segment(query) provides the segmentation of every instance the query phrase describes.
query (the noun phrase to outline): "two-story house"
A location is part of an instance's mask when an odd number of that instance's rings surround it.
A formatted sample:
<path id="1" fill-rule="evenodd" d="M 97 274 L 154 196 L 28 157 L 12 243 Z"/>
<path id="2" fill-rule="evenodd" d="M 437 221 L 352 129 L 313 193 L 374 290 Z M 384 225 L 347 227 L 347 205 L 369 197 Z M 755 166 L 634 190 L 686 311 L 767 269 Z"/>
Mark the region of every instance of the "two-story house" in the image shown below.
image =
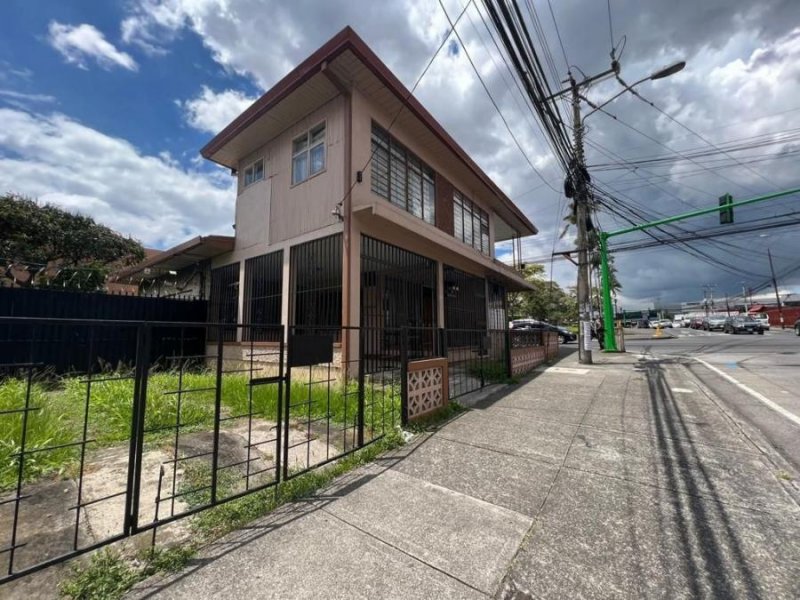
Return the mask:
<path id="1" fill-rule="evenodd" d="M 349 26 L 338 33 L 248 108 L 201 150 L 204 157 L 230 169 L 238 180 L 233 237 L 213 236 L 198 238 L 166 251 L 137 269 L 149 290 L 164 282 L 183 282 L 184 290 L 208 297 L 211 321 L 288 325 L 301 328 L 342 327 L 389 330 L 405 327 L 420 331 L 506 329 L 505 298 L 507 291 L 530 289 L 518 272 L 495 259 L 495 243 L 536 234 L 535 226 L 478 166 Z M 231 344 L 248 341 L 241 331 Z M 433 336 L 422 336 L 421 344 L 433 343 Z"/>

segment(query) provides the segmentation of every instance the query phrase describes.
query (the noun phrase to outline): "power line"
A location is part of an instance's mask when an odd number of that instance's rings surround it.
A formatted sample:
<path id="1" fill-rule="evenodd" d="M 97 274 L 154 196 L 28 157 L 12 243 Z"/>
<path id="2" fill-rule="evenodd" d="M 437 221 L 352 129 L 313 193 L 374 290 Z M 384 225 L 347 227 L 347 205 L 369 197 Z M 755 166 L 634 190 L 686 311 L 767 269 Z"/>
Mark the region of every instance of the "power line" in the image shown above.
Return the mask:
<path id="1" fill-rule="evenodd" d="M 570 72 L 570 63 L 568 59 L 564 44 L 562 39 L 554 12 L 550 0 L 548 0 L 548 5 L 558 39 L 562 52 L 568 73 Z"/>
<path id="2" fill-rule="evenodd" d="M 444 5 L 442 0 L 439 0 L 439 4 L 447 19 L 452 31 L 456 36 L 472 68 L 494 107 L 512 138 L 518 148 L 531 168 L 539 177 L 545 183 L 554 191 L 559 191 L 551 185 L 534 165 L 521 145 L 515 134 L 513 132 L 506 119 L 479 72 L 459 34 Z M 471 2 L 464 7 L 465 12 Z"/>
<path id="3" fill-rule="evenodd" d="M 669 119 L 710 146 L 724 153 L 734 160 L 737 160 L 726 152 L 715 146 L 712 142 L 683 123 L 662 109 L 651 101 L 643 97 L 638 91 L 631 89 L 633 95 L 650 106 Z M 763 180 L 771 186 L 775 184 L 762 174 L 746 165 L 742 165 L 749 171 Z"/>

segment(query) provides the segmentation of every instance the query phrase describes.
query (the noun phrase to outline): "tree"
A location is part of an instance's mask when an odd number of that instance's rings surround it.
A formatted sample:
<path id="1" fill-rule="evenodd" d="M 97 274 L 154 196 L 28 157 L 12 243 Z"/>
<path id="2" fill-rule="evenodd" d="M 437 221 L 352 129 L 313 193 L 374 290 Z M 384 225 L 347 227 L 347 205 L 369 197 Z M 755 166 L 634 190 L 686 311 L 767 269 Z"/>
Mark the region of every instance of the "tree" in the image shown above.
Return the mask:
<path id="1" fill-rule="evenodd" d="M 123 236 L 85 216 L 68 212 L 50 204 L 41 204 L 31 199 L 9 193 L 0 197 L 0 260 L 6 264 L 5 279 L 13 278 L 18 286 L 53 286 L 93 290 L 102 289 L 107 275 L 111 268 L 133 264 L 144 259 L 144 249 L 138 241 Z M 27 273 L 27 277 L 20 277 L 20 273 Z"/>
<path id="2" fill-rule="evenodd" d="M 567 323 L 574 322 L 577 318 L 577 298 L 575 293 L 566 292 L 556 283 L 545 279 L 544 266 L 539 264 L 530 264 L 523 266 L 522 275 L 533 287 L 533 291 L 517 292 L 508 293 L 508 311 L 510 319 L 521 318 L 531 318 L 556 323 Z"/>

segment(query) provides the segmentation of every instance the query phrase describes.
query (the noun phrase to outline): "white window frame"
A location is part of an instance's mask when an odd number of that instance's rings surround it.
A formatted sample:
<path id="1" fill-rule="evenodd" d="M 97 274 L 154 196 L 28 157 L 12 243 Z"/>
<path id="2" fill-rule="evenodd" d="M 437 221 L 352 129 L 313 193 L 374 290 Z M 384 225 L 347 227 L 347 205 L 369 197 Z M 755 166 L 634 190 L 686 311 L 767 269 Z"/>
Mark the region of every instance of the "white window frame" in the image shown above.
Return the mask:
<path id="1" fill-rule="evenodd" d="M 260 157 L 249 164 L 242 172 L 242 189 L 246 188 L 256 183 L 265 179 L 265 175 L 266 163 L 264 157 Z M 255 172 L 256 174 L 255 166 L 260 162 L 262 163 L 261 174 L 259 178 L 255 178 Z M 248 182 L 248 171 L 252 170 L 253 174 L 253 179 Z"/>
<path id="2" fill-rule="evenodd" d="M 292 138 L 291 147 L 291 187 L 298 185 L 326 171 L 327 165 L 327 122 L 324 120 L 311 127 L 302 134 Z M 305 154 L 306 159 L 306 165 L 307 171 L 304 178 L 295 181 L 295 160 Z M 322 166 L 316 171 L 312 172 L 311 151 L 321 146 L 323 147 Z M 322 139 L 312 144 L 312 132 L 319 129 L 322 126 L 323 131 Z M 306 144 L 305 148 L 297 152 L 294 151 L 295 143 L 305 138 Z"/>

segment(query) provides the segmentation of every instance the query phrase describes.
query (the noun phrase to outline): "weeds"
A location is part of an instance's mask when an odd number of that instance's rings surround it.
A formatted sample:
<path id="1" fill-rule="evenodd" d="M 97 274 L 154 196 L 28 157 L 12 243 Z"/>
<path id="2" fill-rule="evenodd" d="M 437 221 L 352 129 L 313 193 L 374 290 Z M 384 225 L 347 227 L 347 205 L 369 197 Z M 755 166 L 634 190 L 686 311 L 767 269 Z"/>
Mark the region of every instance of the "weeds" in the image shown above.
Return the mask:
<path id="1" fill-rule="evenodd" d="M 279 483 L 275 487 L 248 495 L 199 513 L 192 520 L 192 527 L 206 539 L 213 539 L 238 528 L 274 510 L 284 504 L 308 496 L 328 484 L 336 477 L 374 460 L 379 454 L 403 445 L 403 439 L 398 430 L 391 430 L 384 437 L 368 446 L 327 466 Z"/>
<path id="2" fill-rule="evenodd" d="M 494 383 L 514 383 L 516 379 L 509 377 L 508 368 L 505 362 L 500 360 L 487 360 L 479 363 L 472 362 L 468 366 L 467 371 L 472 377 L 479 378 L 482 376 L 484 380 Z"/>
<path id="3" fill-rule="evenodd" d="M 106 549 L 93 554 L 87 566 L 76 565 L 71 568 L 70 573 L 59 587 L 60 596 L 74 600 L 114 600 L 120 598 L 137 583 L 159 572 L 174 572 L 183 568 L 195 553 L 194 548 L 180 548 L 160 549 L 154 548 L 142 552 L 136 561 L 127 560 L 117 552 Z"/>
<path id="4" fill-rule="evenodd" d="M 427 415 L 408 424 L 405 429 L 417 433 L 432 431 L 437 429 L 442 425 L 457 415 L 468 410 L 467 408 L 455 401 L 452 401 L 443 407 Z"/>

